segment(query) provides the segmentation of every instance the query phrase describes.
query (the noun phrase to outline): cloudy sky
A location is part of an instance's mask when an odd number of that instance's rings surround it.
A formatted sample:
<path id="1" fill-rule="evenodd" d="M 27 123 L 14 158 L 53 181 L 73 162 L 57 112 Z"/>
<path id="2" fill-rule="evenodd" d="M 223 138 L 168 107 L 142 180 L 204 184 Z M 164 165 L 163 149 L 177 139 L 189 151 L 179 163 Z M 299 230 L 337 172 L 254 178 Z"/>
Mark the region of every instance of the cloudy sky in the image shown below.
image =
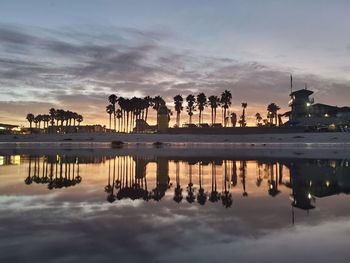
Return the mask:
<path id="1" fill-rule="evenodd" d="M 219 94 L 226 89 L 231 90 L 233 97 L 233 110 L 238 112 L 242 101 L 248 101 L 248 114 L 252 116 L 257 112 L 266 113 L 266 105 L 274 101 L 284 110 L 288 110 L 289 74 L 293 74 L 295 88 L 303 88 L 306 82 L 309 88 L 315 91 L 315 101 L 341 106 L 349 105 L 350 91 L 350 2 L 345 0 L 328 1 L 324 0 L 283 1 L 271 0 L 232 1 L 158 0 L 143 1 L 91 0 L 31 0 L 0 0 L 0 122 L 26 124 L 25 115 L 29 112 L 36 114 L 48 112 L 51 107 L 68 109 L 83 113 L 87 124 L 98 123 L 107 124 L 108 120 L 105 110 L 108 95 L 112 93 L 126 97 L 131 96 L 162 95 L 170 106 L 174 95 L 204 92 L 208 95 Z"/>

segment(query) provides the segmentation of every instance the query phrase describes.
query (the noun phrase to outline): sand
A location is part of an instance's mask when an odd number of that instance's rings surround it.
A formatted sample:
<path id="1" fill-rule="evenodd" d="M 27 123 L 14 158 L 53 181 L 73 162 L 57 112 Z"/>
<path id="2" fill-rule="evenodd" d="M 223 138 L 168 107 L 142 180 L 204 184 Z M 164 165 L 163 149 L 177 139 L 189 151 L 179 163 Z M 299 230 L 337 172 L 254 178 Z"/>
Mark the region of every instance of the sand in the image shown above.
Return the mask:
<path id="1" fill-rule="evenodd" d="M 276 159 L 283 158 L 346 159 L 350 159 L 350 133 L 337 133 L 332 133 L 269 134 L 259 135 L 205 135 L 183 134 L 179 135 L 159 134 L 118 134 L 114 133 L 86 134 L 42 135 L 0 135 L 0 155 L 26 154 L 43 155 L 54 154 L 106 156 L 111 155 L 156 156 L 164 156 L 169 158 L 196 157 L 251 159 L 272 158 Z M 123 146 L 119 148 L 111 148 L 111 142 L 116 140 L 124 142 Z M 154 146 L 153 142 L 161 142 L 159 147 Z"/>

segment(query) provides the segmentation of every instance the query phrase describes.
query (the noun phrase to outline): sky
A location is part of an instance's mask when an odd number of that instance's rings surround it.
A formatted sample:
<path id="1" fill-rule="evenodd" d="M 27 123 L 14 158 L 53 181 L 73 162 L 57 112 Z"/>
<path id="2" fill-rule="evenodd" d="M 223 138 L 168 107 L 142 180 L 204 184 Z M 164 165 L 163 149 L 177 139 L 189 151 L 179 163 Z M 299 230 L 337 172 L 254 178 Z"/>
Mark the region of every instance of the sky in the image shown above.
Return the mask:
<path id="1" fill-rule="evenodd" d="M 35 114 L 47 113 L 50 107 L 76 111 L 82 114 L 86 124 L 108 124 L 108 117 L 105 111 L 108 96 L 112 93 L 124 97 L 162 95 L 170 108 L 173 104 L 171 99 L 178 94 L 185 96 L 191 93 L 196 94 L 203 92 L 208 95 L 219 95 L 226 89 L 233 93 L 232 110 L 241 115 L 241 102 L 248 102 L 247 114 L 249 123 L 253 123 L 255 113 L 260 112 L 265 118 L 267 105 L 273 101 L 280 106 L 282 111 L 288 111 L 289 77 L 293 73 L 294 89 L 304 88 L 305 84 L 314 92 L 315 101 L 346 107 L 350 93 L 350 41 L 350 1 L 305 0 L 301 1 L 249 0 L 236 1 L 152 0 L 147 1 L 77 0 L 46 1 L 42 0 L 23 1 L 15 0 L 0 0 L 0 122 L 27 125 L 25 117 L 28 112 Z M 182 120 L 187 122 L 187 116 L 184 112 Z"/>

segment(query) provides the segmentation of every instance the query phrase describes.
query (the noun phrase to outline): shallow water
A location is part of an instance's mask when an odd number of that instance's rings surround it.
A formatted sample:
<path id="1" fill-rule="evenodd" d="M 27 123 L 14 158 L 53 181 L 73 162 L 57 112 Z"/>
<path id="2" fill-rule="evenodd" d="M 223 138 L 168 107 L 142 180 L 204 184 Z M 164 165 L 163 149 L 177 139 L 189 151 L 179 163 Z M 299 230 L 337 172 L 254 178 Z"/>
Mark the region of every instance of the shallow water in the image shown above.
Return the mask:
<path id="1" fill-rule="evenodd" d="M 52 154 L 48 155 L 0 155 L 0 262 L 169 262 L 190 261 L 215 262 L 222 260 L 241 262 L 293 262 L 297 261 L 336 262 L 348 262 L 348 245 L 350 230 L 350 197 L 350 164 L 348 159 L 256 158 L 257 159 L 207 156 L 161 155 L 96 155 Z"/>

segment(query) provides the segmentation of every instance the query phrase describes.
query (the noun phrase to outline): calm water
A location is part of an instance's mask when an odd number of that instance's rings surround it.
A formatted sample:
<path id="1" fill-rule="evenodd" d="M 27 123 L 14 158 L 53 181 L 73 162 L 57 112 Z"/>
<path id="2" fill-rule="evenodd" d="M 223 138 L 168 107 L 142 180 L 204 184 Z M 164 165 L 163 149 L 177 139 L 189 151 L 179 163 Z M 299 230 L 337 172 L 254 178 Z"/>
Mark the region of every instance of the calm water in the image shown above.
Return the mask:
<path id="1" fill-rule="evenodd" d="M 13 155 L 0 157 L 0 262 L 189 262 L 216 262 L 220 260 L 239 262 L 349 262 L 350 224 L 350 164 L 348 160 L 311 159 L 279 159 L 243 160 L 227 158 L 164 157 L 154 156 L 90 156 L 52 155 L 44 156 Z"/>

